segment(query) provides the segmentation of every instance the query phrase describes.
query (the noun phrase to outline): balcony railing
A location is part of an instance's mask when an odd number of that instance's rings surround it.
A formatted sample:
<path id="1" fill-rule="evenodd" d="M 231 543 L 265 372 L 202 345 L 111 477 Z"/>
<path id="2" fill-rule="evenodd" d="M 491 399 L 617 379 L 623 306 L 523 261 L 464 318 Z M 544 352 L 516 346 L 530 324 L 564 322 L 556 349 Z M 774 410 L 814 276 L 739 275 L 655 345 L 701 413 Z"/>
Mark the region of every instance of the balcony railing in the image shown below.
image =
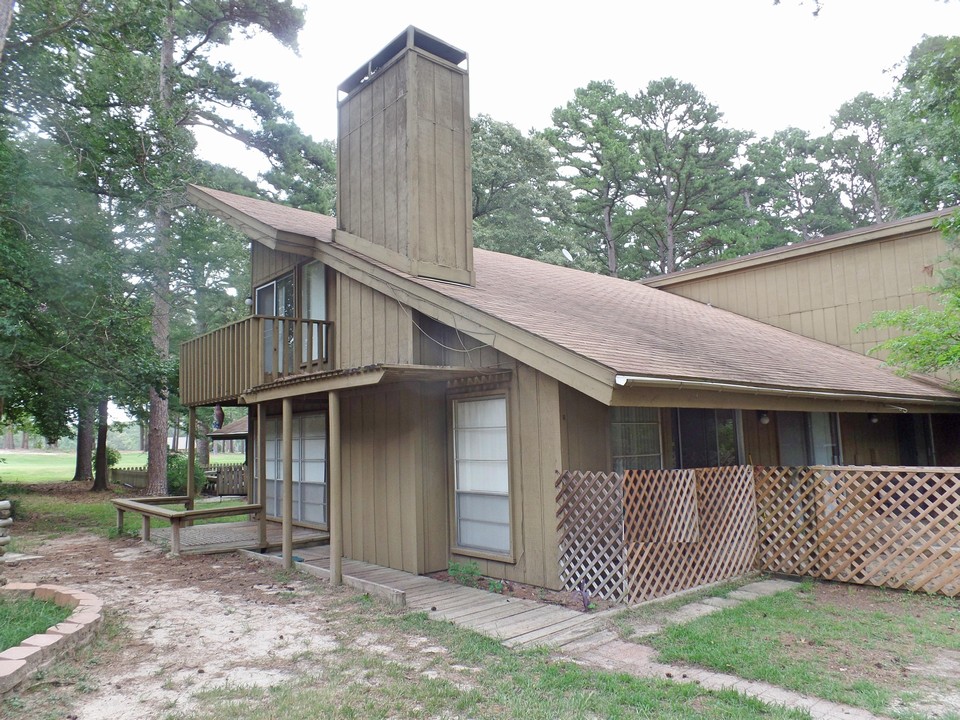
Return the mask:
<path id="1" fill-rule="evenodd" d="M 189 406 L 231 401 L 247 390 L 288 376 L 319 372 L 331 369 L 330 364 L 333 322 L 295 318 L 252 316 L 213 331 L 182 344 L 180 352 L 180 401 Z"/>

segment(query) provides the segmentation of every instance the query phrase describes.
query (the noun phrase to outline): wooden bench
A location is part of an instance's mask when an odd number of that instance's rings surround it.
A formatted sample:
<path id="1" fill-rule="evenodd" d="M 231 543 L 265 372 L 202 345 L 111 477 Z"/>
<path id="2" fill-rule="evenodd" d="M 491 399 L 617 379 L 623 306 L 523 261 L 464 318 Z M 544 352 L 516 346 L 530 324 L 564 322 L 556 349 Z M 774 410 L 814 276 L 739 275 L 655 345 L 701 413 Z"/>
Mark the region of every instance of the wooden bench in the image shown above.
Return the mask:
<path id="1" fill-rule="evenodd" d="M 118 532 L 123 533 L 124 512 L 133 512 L 142 515 L 142 540 L 150 541 L 151 518 L 157 518 L 169 521 L 171 526 L 171 554 L 179 555 L 181 550 L 180 533 L 181 527 L 192 524 L 193 520 L 241 515 L 260 512 L 263 507 L 259 504 L 247 504 L 225 507 L 213 507 L 193 509 L 193 501 L 189 496 L 144 497 L 136 500 L 128 499 L 115 499 L 111 501 L 116 508 Z M 185 510 L 175 510 L 158 505 L 184 504 Z"/>

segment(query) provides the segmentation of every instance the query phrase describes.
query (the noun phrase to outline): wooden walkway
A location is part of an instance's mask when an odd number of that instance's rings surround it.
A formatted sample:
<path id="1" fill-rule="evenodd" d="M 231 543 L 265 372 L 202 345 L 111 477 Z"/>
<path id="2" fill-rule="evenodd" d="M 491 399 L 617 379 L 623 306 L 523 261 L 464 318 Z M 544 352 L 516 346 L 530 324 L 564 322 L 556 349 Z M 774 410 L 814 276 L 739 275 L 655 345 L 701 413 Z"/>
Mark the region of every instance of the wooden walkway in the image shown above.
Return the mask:
<path id="1" fill-rule="evenodd" d="M 343 559 L 344 583 L 376 595 L 415 611 L 424 611 L 430 619 L 445 620 L 499 640 L 509 647 L 532 647 L 541 646 L 571 650 L 608 642 L 615 634 L 606 628 L 607 613 L 590 614 L 530 600 L 518 599 L 361 562 Z M 299 548 L 293 553 L 301 569 L 327 578 L 329 573 L 329 546 Z"/>
<path id="2" fill-rule="evenodd" d="M 258 523 L 254 521 L 208 523 L 181 528 L 181 554 L 213 554 L 241 549 L 252 550 L 259 550 L 259 538 Z M 293 541 L 295 546 L 315 544 L 329 541 L 329 534 L 324 531 L 294 527 Z M 267 522 L 267 551 L 282 547 L 282 528 L 279 522 Z M 152 528 L 151 533 L 151 541 L 164 547 L 170 547 L 171 528 Z"/>

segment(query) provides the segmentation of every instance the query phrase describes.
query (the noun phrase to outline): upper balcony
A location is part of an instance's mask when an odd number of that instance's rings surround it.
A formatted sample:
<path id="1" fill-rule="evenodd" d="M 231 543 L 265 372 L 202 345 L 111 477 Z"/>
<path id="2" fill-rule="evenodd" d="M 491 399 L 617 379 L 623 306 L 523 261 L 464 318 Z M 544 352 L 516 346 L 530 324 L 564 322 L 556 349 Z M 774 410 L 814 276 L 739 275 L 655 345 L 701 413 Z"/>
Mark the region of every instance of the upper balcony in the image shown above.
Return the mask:
<path id="1" fill-rule="evenodd" d="M 294 375 L 323 372 L 332 369 L 330 360 L 333 336 L 333 322 L 284 317 L 251 316 L 183 343 L 180 350 L 180 400 L 186 406 L 196 406 L 235 402 L 242 393 L 258 386 Z"/>

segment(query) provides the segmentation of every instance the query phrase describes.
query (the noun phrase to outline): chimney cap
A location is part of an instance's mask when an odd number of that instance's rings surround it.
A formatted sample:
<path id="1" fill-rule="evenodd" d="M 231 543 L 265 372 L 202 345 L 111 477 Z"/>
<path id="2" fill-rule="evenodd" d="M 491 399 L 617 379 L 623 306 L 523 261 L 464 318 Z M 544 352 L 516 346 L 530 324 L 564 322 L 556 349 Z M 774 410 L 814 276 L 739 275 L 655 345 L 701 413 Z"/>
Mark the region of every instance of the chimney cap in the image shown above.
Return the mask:
<path id="1" fill-rule="evenodd" d="M 343 93 L 350 93 L 362 84 L 402 51 L 408 48 L 418 48 L 442 59 L 456 66 L 460 65 L 467 57 L 467 53 L 411 25 L 379 52 L 368 62 L 352 74 L 338 86 L 338 90 Z"/>

